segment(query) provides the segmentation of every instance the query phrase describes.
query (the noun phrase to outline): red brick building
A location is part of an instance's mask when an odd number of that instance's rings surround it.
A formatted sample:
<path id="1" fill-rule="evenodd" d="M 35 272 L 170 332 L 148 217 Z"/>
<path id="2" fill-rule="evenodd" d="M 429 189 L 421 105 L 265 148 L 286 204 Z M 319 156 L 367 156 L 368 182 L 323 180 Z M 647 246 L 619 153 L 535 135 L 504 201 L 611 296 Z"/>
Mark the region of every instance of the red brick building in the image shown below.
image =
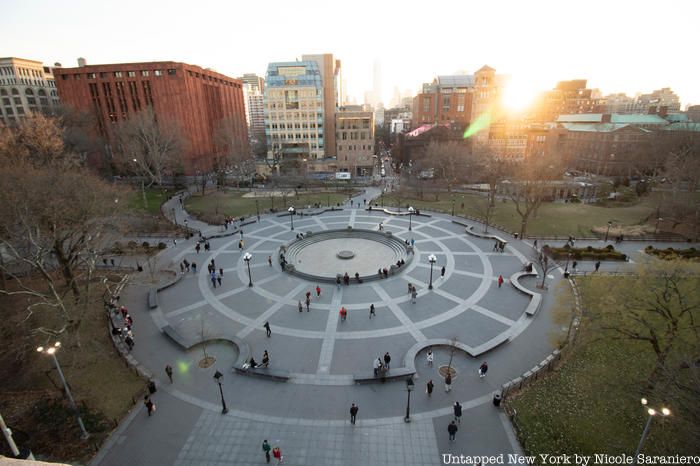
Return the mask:
<path id="1" fill-rule="evenodd" d="M 55 68 L 54 73 L 59 96 L 64 105 L 95 114 L 99 133 L 108 141 L 113 141 L 113 129 L 116 124 L 127 119 L 136 112 L 152 107 L 158 121 L 168 122 L 176 125 L 185 139 L 184 168 L 186 174 L 194 174 L 198 170 L 206 171 L 211 167 L 212 155 L 215 151 L 214 134 L 221 123 L 226 120 L 231 121 L 235 140 L 240 141 L 240 147 L 248 147 L 242 82 L 213 71 L 192 65 L 170 61 L 159 62 L 93 65 L 71 68 Z"/>

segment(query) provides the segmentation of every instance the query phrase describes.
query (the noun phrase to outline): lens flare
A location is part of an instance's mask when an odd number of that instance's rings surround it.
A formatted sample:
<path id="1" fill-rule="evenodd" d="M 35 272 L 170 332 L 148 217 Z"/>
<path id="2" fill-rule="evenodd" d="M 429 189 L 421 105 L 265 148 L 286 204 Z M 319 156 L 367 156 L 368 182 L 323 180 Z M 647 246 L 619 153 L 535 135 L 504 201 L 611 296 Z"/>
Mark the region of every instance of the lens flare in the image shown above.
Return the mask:
<path id="1" fill-rule="evenodd" d="M 491 112 L 485 112 L 478 116 L 474 121 L 470 123 L 469 127 L 464 132 L 463 138 L 466 139 L 474 135 L 484 129 L 489 128 L 491 121 Z"/>

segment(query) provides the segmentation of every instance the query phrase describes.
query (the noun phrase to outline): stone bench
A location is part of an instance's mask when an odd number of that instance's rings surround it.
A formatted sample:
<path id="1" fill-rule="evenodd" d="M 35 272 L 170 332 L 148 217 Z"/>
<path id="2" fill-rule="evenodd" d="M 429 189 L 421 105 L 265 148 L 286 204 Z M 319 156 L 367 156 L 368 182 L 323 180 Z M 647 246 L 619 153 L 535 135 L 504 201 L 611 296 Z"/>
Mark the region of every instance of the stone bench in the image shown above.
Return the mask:
<path id="1" fill-rule="evenodd" d="M 534 268 L 532 272 L 520 271 L 522 272 L 517 272 L 510 277 L 510 282 L 513 287 L 520 292 L 531 297 L 530 302 L 526 308 L 525 313 L 530 316 L 534 316 L 539 309 L 542 301 L 542 296 L 529 290 L 519 283 L 519 278 L 526 276 L 531 276 L 538 277 L 538 272 Z"/>
<path id="2" fill-rule="evenodd" d="M 250 349 L 249 345 L 237 337 L 220 334 L 210 336 L 205 339 L 196 340 L 184 337 L 179 333 L 170 325 L 166 325 L 161 328 L 162 332 L 174 342 L 180 346 L 185 350 L 188 350 L 201 343 L 211 341 L 224 341 L 233 344 L 237 349 L 239 354 L 234 366 L 234 368 L 243 366 L 250 358 Z"/>
<path id="3" fill-rule="evenodd" d="M 365 373 L 354 374 L 353 379 L 356 384 L 375 383 L 382 383 L 388 381 L 407 379 L 412 377 L 416 373 L 415 369 L 411 369 L 403 367 L 393 368 L 387 371 L 381 373 L 377 376 L 375 376 L 373 371 Z"/>
<path id="4" fill-rule="evenodd" d="M 148 303 L 149 309 L 153 309 L 158 307 L 158 299 L 157 297 L 158 289 L 154 287 L 153 287 L 149 289 L 148 296 Z"/>
<path id="5" fill-rule="evenodd" d="M 290 376 L 288 371 L 261 367 L 251 368 L 249 367 L 245 368 L 244 365 L 238 365 L 238 363 L 233 367 L 233 371 L 239 374 L 269 379 L 272 380 L 285 382 L 289 380 Z"/>
<path id="6" fill-rule="evenodd" d="M 460 222 L 452 221 L 455 223 L 460 225 L 465 226 L 465 230 L 467 234 L 480 238 L 485 239 L 490 239 L 498 241 L 504 244 L 504 248 L 508 243 L 508 241 L 496 235 L 491 234 L 487 233 L 482 233 L 474 231 L 474 226 L 464 224 Z"/>
<path id="7" fill-rule="evenodd" d="M 409 216 L 409 211 L 402 212 L 392 211 L 386 208 L 371 207 L 371 209 L 367 208 L 366 211 L 373 211 L 382 212 L 389 215 L 398 216 Z M 416 216 L 427 217 L 431 217 L 431 214 L 419 213 L 414 213 L 411 215 Z"/>

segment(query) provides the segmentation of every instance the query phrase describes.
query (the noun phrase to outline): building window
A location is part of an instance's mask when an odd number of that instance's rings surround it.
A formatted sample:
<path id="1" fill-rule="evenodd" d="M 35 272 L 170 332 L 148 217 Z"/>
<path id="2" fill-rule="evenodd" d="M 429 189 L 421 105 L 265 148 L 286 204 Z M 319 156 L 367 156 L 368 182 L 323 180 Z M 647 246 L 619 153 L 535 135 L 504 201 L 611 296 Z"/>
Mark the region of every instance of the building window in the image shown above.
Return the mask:
<path id="1" fill-rule="evenodd" d="M 17 109 L 17 114 L 20 115 L 24 115 L 25 113 L 24 108 L 22 106 L 18 106 Z"/>
<path id="2" fill-rule="evenodd" d="M 68 79 L 68 75 L 64 75 L 66 74 L 62 75 L 61 74 L 61 78 L 64 80 L 67 80 Z"/>
<path id="3" fill-rule="evenodd" d="M 11 103 L 10 99 L 6 97 L 2 99 L 4 105 L 8 106 L 12 104 Z"/>
<path id="4" fill-rule="evenodd" d="M 144 77 L 148 77 L 150 73 L 149 74 L 149 70 L 142 70 L 141 72 L 141 76 Z"/>
<path id="5" fill-rule="evenodd" d="M 154 70 L 154 76 L 158 77 L 162 76 L 162 70 Z"/>
<path id="6" fill-rule="evenodd" d="M 423 112 L 427 113 L 428 112 L 430 111 L 430 99 L 424 98 L 423 101 Z"/>
<path id="7" fill-rule="evenodd" d="M 122 72 L 120 71 L 116 71 L 113 73 L 115 78 L 122 78 Z"/>
<path id="8" fill-rule="evenodd" d="M 22 103 L 20 98 L 19 97 L 15 97 L 13 98 L 15 105 L 21 105 Z"/>
<path id="9" fill-rule="evenodd" d="M 96 74 L 94 73 L 87 73 L 87 79 L 94 79 L 96 78 Z"/>
<path id="10" fill-rule="evenodd" d="M 27 101 L 29 105 L 36 105 L 36 99 L 33 97 L 27 97 Z"/>
<path id="11" fill-rule="evenodd" d="M 6 107 L 5 109 L 5 113 L 8 115 L 13 115 L 14 113 L 12 107 Z"/>
<path id="12" fill-rule="evenodd" d="M 106 72 L 100 72 L 100 79 L 105 79 L 109 77 L 108 73 Z"/>
<path id="13" fill-rule="evenodd" d="M 176 69 L 168 69 L 167 72 L 168 76 L 175 76 L 176 74 Z"/>

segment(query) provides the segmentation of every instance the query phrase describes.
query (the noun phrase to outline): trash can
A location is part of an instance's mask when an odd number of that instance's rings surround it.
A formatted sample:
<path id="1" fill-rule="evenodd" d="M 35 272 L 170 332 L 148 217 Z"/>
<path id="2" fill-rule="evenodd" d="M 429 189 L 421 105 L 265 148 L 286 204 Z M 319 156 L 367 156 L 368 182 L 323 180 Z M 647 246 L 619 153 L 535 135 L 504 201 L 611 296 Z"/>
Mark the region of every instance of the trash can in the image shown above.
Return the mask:
<path id="1" fill-rule="evenodd" d="M 499 407 L 501 403 L 502 398 L 500 394 L 501 393 L 496 393 L 493 398 L 493 405 L 497 407 Z"/>
<path id="2" fill-rule="evenodd" d="M 155 382 L 152 379 L 148 384 L 148 390 L 151 395 L 157 391 Z"/>

